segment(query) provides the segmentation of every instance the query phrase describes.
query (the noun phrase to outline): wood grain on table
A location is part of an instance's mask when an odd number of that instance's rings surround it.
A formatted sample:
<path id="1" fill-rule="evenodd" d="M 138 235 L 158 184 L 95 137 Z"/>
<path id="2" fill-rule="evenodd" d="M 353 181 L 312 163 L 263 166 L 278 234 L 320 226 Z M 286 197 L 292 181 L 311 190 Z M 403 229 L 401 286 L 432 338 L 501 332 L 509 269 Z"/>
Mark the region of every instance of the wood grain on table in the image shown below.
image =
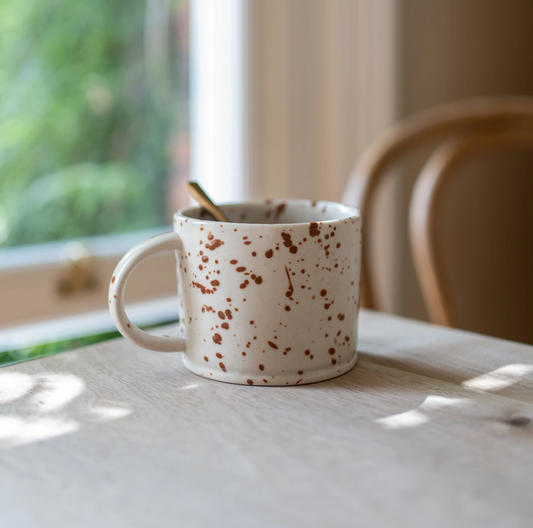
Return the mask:
<path id="1" fill-rule="evenodd" d="M 249 387 L 225 384 L 197 377 L 182 366 L 180 354 L 148 353 L 121 339 L 67 353 L 0 369 L 0 528 L 127 527 L 374 527 L 447 527 L 451 526 L 524 527 L 533 526 L 533 347 L 503 341 L 363 310 L 360 319 L 359 362 L 354 370 L 335 380 L 299 387 Z"/>

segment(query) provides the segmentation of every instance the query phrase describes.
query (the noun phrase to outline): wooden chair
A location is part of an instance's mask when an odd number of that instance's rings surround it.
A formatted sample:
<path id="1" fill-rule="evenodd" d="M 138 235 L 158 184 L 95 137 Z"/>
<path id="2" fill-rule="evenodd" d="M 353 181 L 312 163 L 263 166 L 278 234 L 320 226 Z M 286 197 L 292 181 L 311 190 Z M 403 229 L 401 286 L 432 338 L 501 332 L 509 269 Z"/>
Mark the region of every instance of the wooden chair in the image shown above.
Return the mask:
<path id="1" fill-rule="evenodd" d="M 343 196 L 344 202 L 360 207 L 364 218 L 368 218 L 378 184 L 395 164 L 420 147 L 438 142 L 444 143 L 430 158 L 423 170 L 415 189 L 410 219 L 413 255 L 422 291 L 431 319 L 436 323 L 465 328 L 456 308 L 451 301 L 439 258 L 435 236 L 435 224 L 437 217 L 432 214 L 438 200 L 450 179 L 450 175 L 460 162 L 464 162 L 476 154 L 499 148 L 533 147 L 533 99 L 525 97 L 498 97 L 473 99 L 442 105 L 414 115 L 393 126 L 367 148 L 354 168 Z M 369 274 L 369 241 L 368 222 L 363 226 L 364 246 L 362 269 L 362 306 L 377 309 L 375 295 Z"/>
<path id="2" fill-rule="evenodd" d="M 448 187 L 461 166 L 476 156 L 505 149 L 524 149 L 533 150 L 533 128 L 518 130 L 509 130 L 498 133 L 449 140 L 435 151 L 424 166 L 415 184 L 410 207 L 410 235 L 413 257 L 424 299 L 432 321 L 443 325 L 476 330 L 480 329 L 502 337 L 533 343 L 533 251 L 533 221 L 527 226 L 518 225 L 506 236 L 517 239 L 514 244 L 520 243 L 522 249 L 511 260 L 507 269 L 495 269 L 494 260 L 498 260 L 499 255 L 491 255 L 489 251 L 482 257 L 486 262 L 480 262 L 478 286 L 471 286 L 469 294 L 476 297 L 476 304 L 468 303 L 476 309 L 480 328 L 475 328 L 476 323 L 461 313 L 461 302 L 455 298 L 454 289 L 444 265 L 446 247 L 439 226 L 440 208 Z M 461 251 L 457 246 L 455 259 L 467 259 L 469 251 Z M 531 211 L 533 214 L 533 192 L 531 198 Z M 496 247 L 494 251 L 501 251 L 502 247 Z M 476 251 L 472 246 L 469 252 Z M 524 260 L 530 264 L 524 266 Z"/>

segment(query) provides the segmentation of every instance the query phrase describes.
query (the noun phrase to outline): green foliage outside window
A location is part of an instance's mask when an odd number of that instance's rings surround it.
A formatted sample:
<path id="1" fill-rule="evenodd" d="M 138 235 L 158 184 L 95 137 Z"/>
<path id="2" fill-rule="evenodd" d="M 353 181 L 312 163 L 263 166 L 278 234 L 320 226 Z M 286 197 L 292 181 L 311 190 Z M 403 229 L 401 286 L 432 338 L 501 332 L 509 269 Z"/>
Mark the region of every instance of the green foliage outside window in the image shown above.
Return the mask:
<path id="1" fill-rule="evenodd" d="M 185 3 L 154 0 L 1 0 L 0 5 L 0 247 L 144 228 L 165 223 L 165 193 L 169 170 L 169 146 L 172 132 L 187 125 L 176 101 L 185 98 L 186 83 L 177 44 L 173 39 L 176 15 L 186 7 Z"/>

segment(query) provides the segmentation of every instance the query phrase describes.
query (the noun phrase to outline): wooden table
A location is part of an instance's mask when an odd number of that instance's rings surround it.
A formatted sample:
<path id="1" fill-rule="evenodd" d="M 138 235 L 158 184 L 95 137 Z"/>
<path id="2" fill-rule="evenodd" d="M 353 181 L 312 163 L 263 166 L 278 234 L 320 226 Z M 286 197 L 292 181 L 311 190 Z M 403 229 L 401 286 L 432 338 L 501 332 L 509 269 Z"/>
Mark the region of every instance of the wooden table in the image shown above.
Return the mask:
<path id="1" fill-rule="evenodd" d="M 533 526 L 533 347 L 443 328 L 363 310 L 360 321 L 360 360 L 354 371 L 332 381 L 292 388 L 244 387 L 205 380 L 185 371 L 179 354 L 159 354 L 141 350 L 121 339 L 0 370 L 0 528 L 124 527 L 366 527 L 528 527 Z"/>

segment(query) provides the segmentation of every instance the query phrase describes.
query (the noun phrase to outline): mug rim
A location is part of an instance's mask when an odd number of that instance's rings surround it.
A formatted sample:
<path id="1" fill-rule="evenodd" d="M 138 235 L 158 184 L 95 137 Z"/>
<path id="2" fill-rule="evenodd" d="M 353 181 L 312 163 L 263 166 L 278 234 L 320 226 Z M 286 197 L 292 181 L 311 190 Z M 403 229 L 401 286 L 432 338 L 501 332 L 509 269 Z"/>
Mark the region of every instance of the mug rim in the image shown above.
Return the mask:
<path id="1" fill-rule="evenodd" d="M 293 205 L 303 205 L 312 206 L 314 203 L 316 207 L 331 205 L 345 207 L 346 214 L 341 217 L 330 220 L 318 220 L 315 222 L 327 222 L 328 224 L 339 223 L 344 220 L 353 219 L 355 218 L 361 220 L 362 216 L 359 208 L 341 202 L 337 202 L 321 200 L 297 199 L 283 199 L 261 200 L 256 199 L 236 202 L 229 202 L 218 204 L 223 209 L 226 207 L 252 205 L 278 205 L 282 203 Z M 174 215 L 175 220 L 178 218 L 187 220 L 193 223 L 228 224 L 246 226 L 307 226 L 314 221 L 302 222 L 278 223 L 222 222 L 206 218 L 202 219 L 192 217 L 185 214 L 190 211 L 203 209 L 200 205 L 190 205 L 179 209 Z"/>

